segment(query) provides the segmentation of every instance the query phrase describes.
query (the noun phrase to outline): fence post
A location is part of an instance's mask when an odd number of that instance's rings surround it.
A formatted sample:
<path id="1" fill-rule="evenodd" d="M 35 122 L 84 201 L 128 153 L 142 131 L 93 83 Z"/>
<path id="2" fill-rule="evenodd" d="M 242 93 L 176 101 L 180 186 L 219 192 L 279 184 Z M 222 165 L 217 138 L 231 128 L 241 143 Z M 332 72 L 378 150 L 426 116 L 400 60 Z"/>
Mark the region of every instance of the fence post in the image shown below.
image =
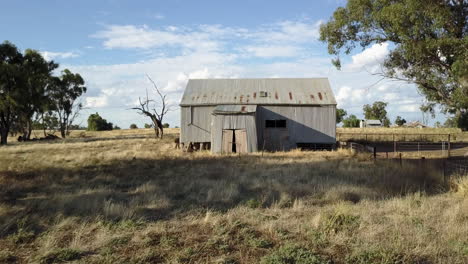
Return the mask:
<path id="1" fill-rule="evenodd" d="M 377 155 L 376 148 L 374 145 L 373 150 L 374 161 L 377 157 Z"/>
<path id="2" fill-rule="evenodd" d="M 402 153 L 399 153 L 399 155 L 400 167 L 402 167 Z"/>

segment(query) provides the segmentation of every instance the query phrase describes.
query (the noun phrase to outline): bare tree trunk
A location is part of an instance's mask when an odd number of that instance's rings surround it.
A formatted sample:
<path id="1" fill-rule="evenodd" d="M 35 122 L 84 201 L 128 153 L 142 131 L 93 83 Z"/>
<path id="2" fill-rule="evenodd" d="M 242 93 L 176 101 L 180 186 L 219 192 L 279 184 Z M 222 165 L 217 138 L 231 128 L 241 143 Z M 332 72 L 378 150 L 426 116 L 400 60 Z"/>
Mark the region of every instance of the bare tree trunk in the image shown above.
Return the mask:
<path id="1" fill-rule="evenodd" d="M 48 136 L 47 135 L 46 131 L 47 129 L 44 118 L 44 113 L 41 114 L 42 118 L 42 124 L 44 137 Z"/>
<path id="2" fill-rule="evenodd" d="M 158 127 L 154 125 L 153 129 L 154 128 L 156 138 L 159 138 L 159 128 Z"/>
<path id="3" fill-rule="evenodd" d="M 0 145 L 7 145 L 7 141 L 9 130 L 8 128 L 0 128 Z"/>
<path id="4" fill-rule="evenodd" d="M 65 126 L 62 122 L 60 125 L 60 127 L 61 137 L 64 138 L 66 138 L 66 124 Z"/>
<path id="5" fill-rule="evenodd" d="M 27 132 L 26 136 L 27 140 L 30 140 L 31 139 L 32 129 L 32 121 L 30 118 L 26 123 L 26 134 Z"/>
<path id="6" fill-rule="evenodd" d="M 164 134 L 163 130 L 163 126 L 161 126 L 160 128 L 159 126 L 160 132 L 160 138 L 162 139 Z"/>

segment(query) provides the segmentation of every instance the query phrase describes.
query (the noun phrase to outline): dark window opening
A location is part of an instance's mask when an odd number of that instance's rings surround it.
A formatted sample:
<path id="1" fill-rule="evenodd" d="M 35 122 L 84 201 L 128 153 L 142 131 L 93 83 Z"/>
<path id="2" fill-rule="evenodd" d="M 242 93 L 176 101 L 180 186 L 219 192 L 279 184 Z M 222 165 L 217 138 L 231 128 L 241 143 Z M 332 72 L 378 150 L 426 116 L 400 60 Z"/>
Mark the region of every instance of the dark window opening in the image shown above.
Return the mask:
<path id="1" fill-rule="evenodd" d="M 275 126 L 275 120 L 266 120 L 265 123 L 265 127 L 268 128 L 274 128 Z"/>
<path id="2" fill-rule="evenodd" d="M 281 128 L 286 128 L 286 120 L 276 120 L 276 127 Z"/>
<path id="3" fill-rule="evenodd" d="M 286 128 L 286 120 L 265 120 L 265 127 L 268 128 Z"/>

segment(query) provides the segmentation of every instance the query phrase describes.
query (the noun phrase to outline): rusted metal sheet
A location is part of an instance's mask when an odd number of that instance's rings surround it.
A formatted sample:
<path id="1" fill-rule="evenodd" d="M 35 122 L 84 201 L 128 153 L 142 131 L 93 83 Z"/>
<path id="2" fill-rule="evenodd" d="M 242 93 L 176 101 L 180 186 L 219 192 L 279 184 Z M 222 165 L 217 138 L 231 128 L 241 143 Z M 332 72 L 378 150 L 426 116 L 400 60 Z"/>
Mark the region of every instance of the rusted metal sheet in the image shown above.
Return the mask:
<path id="1" fill-rule="evenodd" d="M 257 105 L 219 105 L 213 110 L 213 114 L 239 114 L 254 113 L 256 110 Z"/>
<path id="2" fill-rule="evenodd" d="M 186 88 L 180 104 L 181 106 L 212 105 L 219 105 L 223 104 L 228 105 L 236 104 L 269 105 L 336 105 L 336 101 L 327 78 L 274 78 L 270 79 L 190 79 Z"/>

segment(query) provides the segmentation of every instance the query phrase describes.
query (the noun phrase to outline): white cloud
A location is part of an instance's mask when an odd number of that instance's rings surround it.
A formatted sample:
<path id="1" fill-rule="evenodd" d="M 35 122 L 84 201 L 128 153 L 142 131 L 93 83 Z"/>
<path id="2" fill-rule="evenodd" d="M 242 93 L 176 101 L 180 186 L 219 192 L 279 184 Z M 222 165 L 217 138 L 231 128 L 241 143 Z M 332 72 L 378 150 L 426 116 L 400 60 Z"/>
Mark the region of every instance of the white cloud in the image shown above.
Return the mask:
<path id="1" fill-rule="evenodd" d="M 408 104 L 406 105 L 402 105 L 397 108 L 397 109 L 399 112 L 408 113 L 420 113 L 421 111 L 419 107 L 421 106 L 417 104 Z"/>
<path id="2" fill-rule="evenodd" d="M 393 120 L 393 116 L 405 111 L 404 117 L 408 119 L 416 117 L 417 109 L 421 98 L 414 86 L 392 82 L 377 82 L 378 78 L 358 69 L 377 66 L 388 53 L 388 44 L 376 45 L 352 57 L 352 63 L 344 67 L 345 71 L 338 71 L 331 65 L 329 57 L 308 55 L 316 53 L 311 48 L 311 43 L 317 39 L 320 22 L 310 23 L 306 21 L 285 21 L 277 23 L 262 25 L 255 28 L 236 28 L 219 25 L 200 25 L 195 27 L 169 26 L 154 28 L 146 26 L 124 25 L 110 25 L 92 36 L 101 39 L 104 47 L 108 49 L 135 49 L 145 52 L 146 59 L 122 64 L 77 66 L 67 65 L 73 72 L 78 72 L 85 78 L 90 96 L 85 96 L 86 105 L 91 108 L 98 108 L 110 120 L 124 127 L 137 120 L 146 121 L 135 112 L 126 110 L 138 103 L 138 98 L 146 96 L 146 90 L 152 93 L 152 84 L 146 79 L 145 74 L 150 75 L 163 92 L 168 94 L 170 105 L 176 109 L 188 80 L 192 78 L 320 77 L 328 77 L 334 90 L 340 108 L 344 108 L 351 114 L 362 116 L 362 106 L 380 100 L 388 101 L 389 117 Z M 171 111 L 165 120 L 174 125 L 179 125 L 179 111 Z M 254 58 L 269 58 L 268 62 Z"/>
<path id="3" fill-rule="evenodd" d="M 266 46 L 249 46 L 245 47 L 245 51 L 250 54 L 257 57 L 267 58 L 280 57 L 291 57 L 298 56 L 300 53 L 300 48 L 296 46 L 282 46 L 278 45 L 274 46 L 268 45 L 264 45 Z"/>
<path id="4" fill-rule="evenodd" d="M 161 20 L 165 18 L 165 16 L 163 14 L 157 13 L 153 15 L 153 19 L 154 18 L 158 20 Z"/>
<path id="5" fill-rule="evenodd" d="M 41 55 L 47 60 L 60 59 L 74 58 L 79 56 L 79 54 L 74 52 L 56 52 L 44 51 L 40 51 Z"/>
<path id="6" fill-rule="evenodd" d="M 108 97 L 105 95 L 100 95 L 102 96 L 94 97 L 86 97 L 84 107 L 89 108 L 100 108 L 108 106 Z"/>
<path id="7" fill-rule="evenodd" d="M 188 31 L 171 26 L 161 29 L 152 29 L 145 25 L 141 26 L 127 25 L 113 25 L 105 27 L 107 28 L 91 36 L 104 40 L 103 44 L 105 48 L 111 49 L 118 48 L 129 49 L 134 48 L 147 49 L 157 47 L 165 47 L 174 46 L 197 49 L 200 50 L 214 50 L 218 49 L 218 44 L 216 41 L 212 41 L 210 35 L 206 33 L 198 31 Z"/>
<path id="8" fill-rule="evenodd" d="M 200 25 L 196 27 L 184 27 L 170 26 L 155 28 L 151 28 L 146 25 L 137 26 L 135 25 L 110 25 L 92 35 L 93 38 L 103 39 L 103 44 L 106 49 L 146 49 L 166 47 L 174 48 L 174 46 L 191 49 L 208 51 L 211 50 L 219 50 L 224 46 L 229 45 L 232 41 L 243 40 L 251 42 L 247 47 L 249 49 L 256 49 L 251 53 L 258 54 L 261 58 L 265 54 L 270 54 L 268 56 L 281 45 L 286 45 L 287 50 L 283 49 L 282 54 L 289 56 L 297 54 L 297 49 L 294 45 L 309 43 L 317 40 L 319 35 L 319 27 L 322 22 L 309 23 L 302 21 L 284 21 L 265 25 L 253 29 L 224 27 L 220 25 Z M 267 49 L 262 53 L 261 49 Z"/>
<path id="9" fill-rule="evenodd" d="M 383 43 L 381 44 L 374 44 L 369 48 L 366 49 L 362 52 L 352 56 L 352 62 L 348 65 L 344 66 L 346 70 L 355 71 L 359 71 L 364 69 L 374 73 L 378 68 L 380 64 L 382 64 L 385 58 L 389 53 L 389 43 Z"/>

